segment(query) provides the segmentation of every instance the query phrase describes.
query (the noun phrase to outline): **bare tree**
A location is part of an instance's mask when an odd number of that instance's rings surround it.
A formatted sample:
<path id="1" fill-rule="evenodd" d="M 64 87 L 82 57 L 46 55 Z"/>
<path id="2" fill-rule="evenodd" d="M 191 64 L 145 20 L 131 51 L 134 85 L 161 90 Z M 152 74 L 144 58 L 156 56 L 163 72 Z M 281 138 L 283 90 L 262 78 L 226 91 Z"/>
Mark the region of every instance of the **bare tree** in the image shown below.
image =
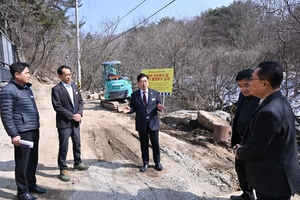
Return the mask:
<path id="1" fill-rule="evenodd" d="M 66 14 L 68 9 L 73 8 L 75 0 L 69 1 L 63 0 L 49 1 L 45 0 L 33 1 L 11 1 L 3 0 L 0 6 L 0 17 L 1 21 L 0 25 L 4 30 L 7 35 L 9 35 L 11 40 L 18 46 L 19 51 L 19 60 L 31 63 L 34 75 L 35 75 L 51 65 L 46 63 L 51 59 L 50 57 L 54 54 L 57 46 L 63 41 L 68 41 L 67 37 L 71 38 L 71 34 L 67 27 L 71 28 L 72 24 L 71 24 L 67 15 Z"/>

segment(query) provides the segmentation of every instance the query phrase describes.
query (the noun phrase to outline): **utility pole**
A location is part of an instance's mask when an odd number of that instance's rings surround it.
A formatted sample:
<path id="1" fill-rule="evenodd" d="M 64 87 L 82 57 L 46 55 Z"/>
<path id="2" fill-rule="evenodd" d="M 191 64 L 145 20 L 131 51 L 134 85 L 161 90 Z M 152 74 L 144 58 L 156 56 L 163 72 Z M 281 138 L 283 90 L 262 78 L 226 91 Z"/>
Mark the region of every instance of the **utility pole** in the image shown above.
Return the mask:
<path id="1" fill-rule="evenodd" d="M 76 40 L 77 56 L 77 75 L 78 81 L 77 85 L 78 83 L 78 88 L 81 89 L 81 74 L 80 57 L 80 32 L 79 28 L 78 11 L 78 0 L 76 0 L 76 9 L 75 7 L 76 15 Z"/>

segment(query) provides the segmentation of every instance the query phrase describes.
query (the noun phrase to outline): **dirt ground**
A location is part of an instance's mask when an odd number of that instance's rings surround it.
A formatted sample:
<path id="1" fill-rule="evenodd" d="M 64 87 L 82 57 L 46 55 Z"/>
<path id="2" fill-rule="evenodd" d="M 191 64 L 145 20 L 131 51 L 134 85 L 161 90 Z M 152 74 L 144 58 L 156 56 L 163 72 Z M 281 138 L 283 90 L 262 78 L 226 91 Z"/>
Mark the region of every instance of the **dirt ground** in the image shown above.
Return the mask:
<path id="1" fill-rule="evenodd" d="M 36 195 L 40 199 L 82 200 L 87 199 L 162 199 L 176 199 L 180 200 L 201 199 L 227 199 L 232 194 L 239 194 L 236 175 L 234 171 L 234 157 L 227 143 L 213 142 L 211 134 L 192 121 L 187 125 L 183 125 L 173 128 L 162 122 L 160 134 L 161 160 L 164 169 L 161 173 L 154 169 L 154 163 L 150 159 L 150 167 L 144 174 L 138 171 L 142 164 L 141 159 L 138 136 L 134 126 L 134 115 L 126 115 L 100 107 L 100 100 L 85 100 L 84 114 L 81 126 L 82 160 L 85 164 L 89 164 L 90 168 L 85 172 L 72 170 L 73 165 L 72 146 L 70 141 L 68 156 L 69 173 L 72 179 L 68 182 L 64 182 L 59 179 L 59 170 L 57 166 L 58 138 L 55 126 L 55 115 L 51 102 L 51 85 L 43 85 L 34 81 L 33 88 L 41 119 L 39 163 L 37 173 L 38 185 L 47 189 L 47 193 Z M 14 179 L 14 170 L 13 147 L 1 123 L 0 128 L 0 149 L 1 153 L 0 160 L 0 199 L 16 199 L 16 187 Z M 292 199 L 300 199 L 298 195 Z"/>

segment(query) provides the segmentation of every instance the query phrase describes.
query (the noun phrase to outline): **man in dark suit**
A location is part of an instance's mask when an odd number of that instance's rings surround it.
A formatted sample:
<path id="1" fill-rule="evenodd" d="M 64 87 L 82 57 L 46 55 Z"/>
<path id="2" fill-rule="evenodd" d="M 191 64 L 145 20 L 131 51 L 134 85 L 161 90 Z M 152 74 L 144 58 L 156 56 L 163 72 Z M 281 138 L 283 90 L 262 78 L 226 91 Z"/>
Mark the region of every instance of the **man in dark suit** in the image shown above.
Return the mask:
<path id="1" fill-rule="evenodd" d="M 250 185 L 255 189 L 258 200 L 289 200 L 296 192 L 300 190 L 300 176 L 296 138 L 295 121 L 293 112 L 289 103 L 281 93 L 280 89 L 280 85 L 283 79 L 283 70 L 280 64 L 276 62 L 270 61 L 260 63 L 254 71 L 252 75 L 250 90 L 251 94 L 261 99 L 259 106 L 252 116 L 241 145 L 237 144 L 237 148 L 234 153 L 238 159 L 246 161 L 246 172 Z"/>
<path id="2" fill-rule="evenodd" d="M 152 146 L 153 154 L 153 158 L 155 165 L 155 169 L 162 172 L 163 168 L 160 162 L 159 134 L 159 120 L 158 111 L 164 110 L 164 107 L 160 101 L 159 93 L 155 90 L 148 88 L 148 76 L 142 73 L 138 75 L 137 80 L 139 86 L 138 90 L 132 93 L 131 98 L 130 106 L 126 106 L 123 110 L 123 113 L 132 113 L 136 112 L 136 129 L 139 134 L 142 156 L 143 165 L 140 169 L 141 172 L 145 172 L 147 170 L 149 163 L 149 135 Z"/>
<path id="3" fill-rule="evenodd" d="M 255 97 L 250 94 L 250 83 L 251 85 L 250 77 L 252 76 L 253 70 L 249 69 L 245 69 L 237 74 L 236 79 L 240 92 L 241 90 L 237 104 L 237 108 L 234 117 L 232 129 L 232 136 L 231 143 L 232 147 L 241 142 L 243 138 L 244 133 L 252 115 L 257 107 L 259 102 L 259 98 Z M 255 198 L 253 194 L 253 189 L 250 185 L 247 179 L 245 169 L 245 161 L 240 160 L 235 158 L 235 169 L 237 173 L 240 187 L 243 193 L 239 196 L 232 195 L 230 198 L 234 200 L 254 200 Z"/>
<path id="4" fill-rule="evenodd" d="M 58 130 L 59 142 L 58 165 L 60 169 L 60 174 L 61 180 L 65 181 L 69 181 L 70 179 L 67 169 L 66 158 L 68 150 L 69 141 L 69 137 L 71 137 L 73 145 L 74 169 L 77 170 L 87 170 L 89 166 L 83 164 L 81 158 L 80 126 L 81 118 L 83 114 L 83 101 L 80 93 L 76 84 L 71 83 L 71 67 L 63 65 L 57 69 L 58 76 L 61 80 L 61 82 L 52 88 L 52 103 L 53 107 L 56 112 L 56 126 Z"/>

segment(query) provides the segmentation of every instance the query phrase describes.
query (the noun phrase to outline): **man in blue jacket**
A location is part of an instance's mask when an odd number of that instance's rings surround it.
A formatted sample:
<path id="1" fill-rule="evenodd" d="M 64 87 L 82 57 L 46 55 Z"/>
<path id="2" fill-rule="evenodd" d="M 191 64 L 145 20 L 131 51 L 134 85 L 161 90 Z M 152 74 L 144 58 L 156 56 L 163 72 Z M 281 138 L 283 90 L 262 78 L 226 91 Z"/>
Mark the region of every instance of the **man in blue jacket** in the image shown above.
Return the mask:
<path id="1" fill-rule="evenodd" d="M 300 190 L 300 174 L 298 160 L 298 153 L 296 139 L 295 121 L 293 112 L 289 103 L 281 93 L 280 89 L 280 85 L 283 79 L 283 71 L 282 67 L 278 62 L 268 61 L 259 64 L 252 74 L 250 90 L 251 94 L 261 99 L 260 104 L 252 116 L 241 144 L 237 144 L 237 148 L 235 152 L 237 159 L 246 161 L 246 172 L 250 185 L 255 189 L 257 200 L 289 200 L 294 194 Z"/>
<path id="2" fill-rule="evenodd" d="M 152 146 L 153 154 L 153 158 L 155 165 L 155 169 L 159 171 L 164 170 L 160 162 L 159 134 L 159 120 L 158 111 L 164 110 L 164 106 L 161 104 L 158 91 L 148 88 L 148 76 L 142 73 L 138 75 L 137 80 L 139 86 L 138 90 L 132 93 L 131 98 L 130 106 L 126 106 L 123 110 L 123 113 L 132 113 L 136 112 L 136 130 L 138 131 L 140 140 L 142 155 L 143 166 L 139 170 L 144 173 L 147 169 L 149 164 L 149 136 Z"/>
<path id="3" fill-rule="evenodd" d="M 3 125 L 7 133 L 10 137 L 14 146 L 15 172 L 15 179 L 18 191 L 17 194 L 19 200 L 32 200 L 38 198 L 28 192 L 45 193 L 45 189 L 41 188 L 36 185 L 36 175 L 35 177 L 38 161 L 39 131 L 40 124 L 39 121 L 39 115 L 29 81 L 30 79 L 29 64 L 22 62 L 15 62 L 10 67 L 10 72 L 13 78 L 11 80 L 0 92 L 0 99 L 1 117 Z M 33 142 L 33 148 L 24 147 L 22 141 L 24 140 Z"/>

